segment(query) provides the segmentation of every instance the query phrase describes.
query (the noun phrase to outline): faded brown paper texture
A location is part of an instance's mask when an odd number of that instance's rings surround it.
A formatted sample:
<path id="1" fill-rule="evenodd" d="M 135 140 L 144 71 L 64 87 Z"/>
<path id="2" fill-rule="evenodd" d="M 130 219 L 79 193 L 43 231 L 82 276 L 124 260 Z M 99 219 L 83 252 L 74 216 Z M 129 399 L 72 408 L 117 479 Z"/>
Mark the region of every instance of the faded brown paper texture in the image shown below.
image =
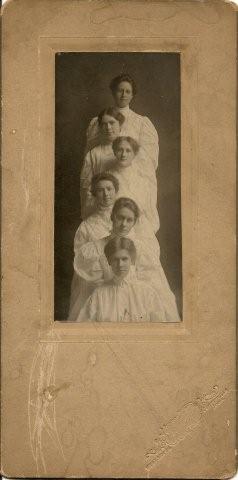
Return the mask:
<path id="1" fill-rule="evenodd" d="M 232 5 L 219 1 L 198 2 L 194 1 L 152 2 L 50 0 L 15 0 L 7 3 L 3 9 L 2 126 L 2 290 L 3 294 L 2 315 L 2 474 L 9 477 L 180 478 L 230 478 L 236 471 L 235 450 L 235 183 L 236 137 L 236 13 Z M 115 325 L 94 324 L 88 325 L 54 322 L 54 128 L 55 52 L 181 52 L 181 180 L 183 275 L 183 318 L 181 324 Z"/>

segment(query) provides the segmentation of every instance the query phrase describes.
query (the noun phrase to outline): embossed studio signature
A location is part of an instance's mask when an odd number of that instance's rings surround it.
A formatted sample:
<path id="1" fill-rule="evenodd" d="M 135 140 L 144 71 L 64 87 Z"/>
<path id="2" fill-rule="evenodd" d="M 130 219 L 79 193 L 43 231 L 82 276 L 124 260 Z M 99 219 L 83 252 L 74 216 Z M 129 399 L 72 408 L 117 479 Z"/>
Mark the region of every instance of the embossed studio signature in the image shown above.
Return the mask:
<path id="1" fill-rule="evenodd" d="M 182 441 L 199 425 L 204 414 L 211 408 L 215 408 L 221 404 L 229 393 L 229 389 L 225 388 L 219 392 L 219 388 L 216 384 L 212 389 L 212 393 L 203 395 L 196 398 L 193 402 L 189 402 L 183 405 L 183 406 L 169 422 L 161 427 L 158 437 L 154 441 L 154 447 L 145 453 L 146 460 L 146 464 L 145 468 L 148 473 L 157 462 L 158 462 L 174 447 Z"/>

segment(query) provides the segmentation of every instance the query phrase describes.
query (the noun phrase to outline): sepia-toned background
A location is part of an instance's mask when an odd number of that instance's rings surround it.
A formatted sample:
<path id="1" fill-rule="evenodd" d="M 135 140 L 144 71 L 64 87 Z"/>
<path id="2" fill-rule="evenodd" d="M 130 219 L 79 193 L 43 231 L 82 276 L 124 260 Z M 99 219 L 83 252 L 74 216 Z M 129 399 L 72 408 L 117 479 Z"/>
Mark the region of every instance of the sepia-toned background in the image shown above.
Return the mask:
<path id="1" fill-rule="evenodd" d="M 134 78 L 138 91 L 130 106 L 135 112 L 149 117 L 158 132 L 160 145 L 159 166 L 157 173 L 158 183 L 158 201 L 161 226 L 158 234 L 161 250 L 161 261 L 173 292 L 175 293 L 180 314 L 182 307 L 182 284 L 181 217 L 181 209 L 180 126 L 180 53 L 66 53 L 60 52 L 55 56 L 56 88 L 55 184 L 55 320 L 66 320 L 68 312 L 71 280 L 73 273 L 73 241 L 75 232 L 81 220 L 80 211 L 80 175 L 84 154 L 86 129 L 91 119 L 107 106 L 113 104 L 109 85 L 112 78 L 122 73 L 128 73 Z"/>

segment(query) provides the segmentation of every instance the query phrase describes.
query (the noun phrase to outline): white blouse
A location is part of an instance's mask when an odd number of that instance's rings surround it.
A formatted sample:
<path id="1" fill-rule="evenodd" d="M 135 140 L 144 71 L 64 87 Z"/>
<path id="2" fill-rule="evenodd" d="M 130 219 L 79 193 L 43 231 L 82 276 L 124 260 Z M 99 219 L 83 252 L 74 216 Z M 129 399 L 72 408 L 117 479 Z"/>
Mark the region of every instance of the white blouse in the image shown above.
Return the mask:
<path id="1" fill-rule="evenodd" d="M 137 166 L 140 172 L 142 178 L 144 178 L 150 186 L 150 195 L 154 211 L 157 207 L 158 185 L 156 174 L 156 171 L 158 167 L 159 145 L 159 141 L 157 131 L 148 117 L 142 116 L 132 111 L 128 106 L 124 108 L 118 109 L 123 115 L 125 117 L 125 121 L 122 125 L 120 133 L 120 136 L 129 136 L 135 139 L 140 145 L 140 150 L 136 157 Z M 100 136 L 99 131 L 98 118 L 94 117 L 90 123 L 87 132 L 87 144 L 86 151 L 88 151 L 100 143 Z M 158 212 L 157 215 L 157 231 L 159 227 L 159 223 Z"/>
<path id="2" fill-rule="evenodd" d="M 145 155 L 143 155 L 145 163 L 147 165 L 150 161 L 150 166 L 154 170 L 156 170 L 158 166 L 159 146 L 159 141 L 158 134 L 154 126 L 148 117 L 137 114 L 127 106 L 123 108 L 118 108 L 125 118 L 124 122 L 122 125 L 120 135 L 123 136 L 130 136 L 138 141 L 144 151 Z M 87 144 L 86 151 L 90 150 L 100 143 L 100 138 L 98 121 L 98 117 L 94 117 L 91 121 L 87 130 Z"/>
<path id="3" fill-rule="evenodd" d="M 133 271 L 133 266 L 125 279 L 121 280 L 114 276 L 110 281 L 102 286 L 97 288 L 89 298 L 77 318 L 77 322 L 89 322 L 93 321 L 100 322 L 131 322 L 166 321 L 160 298 L 155 293 L 153 289 L 143 281 L 137 279 Z"/>
<path id="4" fill-rule="evenodd" d="M 124 197 L 128 197 L 134 200 L 138 206 L 141 214 L 140 222 L 143 222 L 143 216 L 145 216 L 155 233 L 158 231 L 160 225 L 157 205 L 154 198 L 154 193 L 151 187 L 151 184 L 147 177 L 143 174 L 142 170 L 138 165 L 136 156 L 133 160 L 132 165 L 124 168 L 118 168 L 117 165 L 109 172 L 119 180 L 119 190 L 117 194 L 117 198 Z"/>
<path id="5" fill-rule="evenodd" d="M 170 322 L 176 322 L 180 320 L 176 304 L 175 298 L 170 288 L 160 261 L 159 252 L 155 247 L 155 239 L 148 237 L 146 242 L 135 239 L 135 231 L 132 230 L 128 236 L 134 241 L 137 253 L 135 268 L 137 279 L 145 281 L 155 292 L 160 298 L 164 313 L 165 321 Z M 113 235 L 100 239 L 94 242 L 89 242 L 79 249 L 74 259 L 74 268 L 76 273 L 88 283 L 98 281 L 107 282 L 113 278 L 113 273 L 104 253 L 104 247 Z"/>
<path id="6" fill-rule="evenodd" d="M 94 213 L 81 222 L 76 232 L 74 239 L 74 249 L 75 255 L 80 247 L 91 241 L 94 241 L 109 235 L 112 230 L 112 223 L 111 218 L 112 206 L 108 207 L 101 207 L 97 209 Z"/>
<path id="7" fill-rule="evenodd" d="M 100 144 L 88 152 L 85 157 L 81 172 L 80 179 L 81 210 L 81 214 L 84 219 L 93 212 L 95 208 L 96 204 L 95 200 L 91 193 L 91 183 L 92 177 L 96 174 L 102 173 L 107 170 L 111 169 L 115 164 L 115 157 L 112 148 L 111 144 L 107 145 Z"/>
<path id="8" fill-rule="evenodd" d="M 96 212 L 81 223 L 76 232 L 74 240 L 74 250 L 75 256 L 82 246 L 88 243 L 110 235 L 112 229 L 111 214 L 112 206 L 104 208 L 99 208 Z M 71 291 L 68 321 L 75 321 L 79 312 L 87 299 L 93 291 L 95 287 L 93 287 L 81 276 L 79 276 L 74 270 L 74 273 L 71 285 Z"/>

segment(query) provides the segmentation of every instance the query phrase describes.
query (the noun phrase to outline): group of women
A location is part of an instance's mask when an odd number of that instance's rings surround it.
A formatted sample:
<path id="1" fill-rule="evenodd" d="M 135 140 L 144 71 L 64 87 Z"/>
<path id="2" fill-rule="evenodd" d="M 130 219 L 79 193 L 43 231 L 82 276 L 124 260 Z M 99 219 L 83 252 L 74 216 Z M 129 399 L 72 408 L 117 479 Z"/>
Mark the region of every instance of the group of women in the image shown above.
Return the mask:
<path id="1" fill-rule="evenodd" d="M 159 228 L 159 218 L 157 206 L 157 173 L 159 148 L 157 131 L 148 118 L 137 114 L 130 109 L 130 103 L 136 93 L 135 83 L 129 75 L 123 74 L 113 79 L 110 86 L 115 106 L 106 107 L 90 123 L 87 130 L 86 149 L 81 175 L 81 210 L 83 219 L 76 232 L 74 242 L 74 274 L 72 282 L 69 315 L 68 320 L 80 322 L 90 321 L 119 322 L 176 322 L 180 320 L 174 295 L 171 290 L 160 262 L 160 249 L 156 234 Z"/>

